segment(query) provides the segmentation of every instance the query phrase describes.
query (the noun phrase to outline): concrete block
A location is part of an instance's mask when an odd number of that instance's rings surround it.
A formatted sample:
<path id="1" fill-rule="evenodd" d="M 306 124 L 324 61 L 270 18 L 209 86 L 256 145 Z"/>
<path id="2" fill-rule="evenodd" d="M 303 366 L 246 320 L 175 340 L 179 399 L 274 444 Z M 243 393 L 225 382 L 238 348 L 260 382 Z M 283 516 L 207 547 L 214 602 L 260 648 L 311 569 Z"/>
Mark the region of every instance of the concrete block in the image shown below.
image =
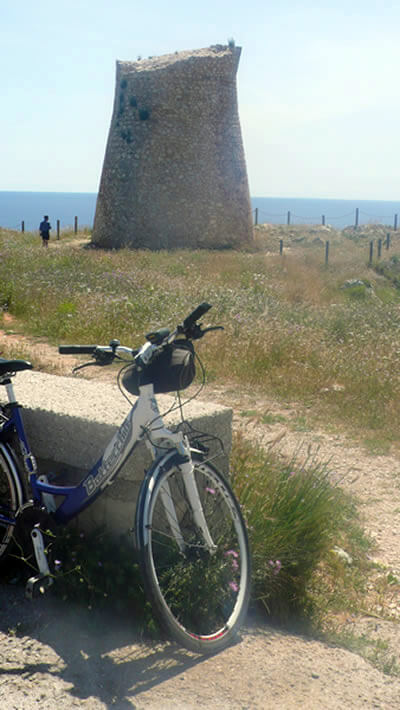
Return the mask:
<path id="1" fill-rule="evenodd" d="M 54 472 L 60 475 L 59 483 L 75 483 L 82 479 L 101 456 L 110 440 L 130 410 L 130 405 L 121 393 L 117 385 L 85 380 L 81 378 L 63 377 L 28 371 L 24 371 L 15 376 L 14 385 L 17 401 L 23 405 L 22 413 L 30 446 L 40 465 L 41 472 Z M 134 525 L 136 500 L 145 469 L 149 466 L 151 460 L 145 445 L 140 444 L 125 464 L 114 483 L 85 511 L 79 517 L 79 525 L 86 529 L 106 524 L 112 532 L 118 534 L 126 532 Z M 195 429 L 214 435 L 222 440 L 226 456 L 219 456 L 216 460 L 217 467 L 227 473 L 232 440 L 232 411 L 222 406 L 194 400 L 184 407 L 185 418 Z M 158 400 L 161 413 L 169 412 L 174 400 L 170 395 L 158 395 Z M 176 410 L 165 415 L 165 424 L 172 429 L 180 422 L 180 412 Z M 219 454 L 221 448 L 216 444 L 212 444 L 211 453 Z"/>

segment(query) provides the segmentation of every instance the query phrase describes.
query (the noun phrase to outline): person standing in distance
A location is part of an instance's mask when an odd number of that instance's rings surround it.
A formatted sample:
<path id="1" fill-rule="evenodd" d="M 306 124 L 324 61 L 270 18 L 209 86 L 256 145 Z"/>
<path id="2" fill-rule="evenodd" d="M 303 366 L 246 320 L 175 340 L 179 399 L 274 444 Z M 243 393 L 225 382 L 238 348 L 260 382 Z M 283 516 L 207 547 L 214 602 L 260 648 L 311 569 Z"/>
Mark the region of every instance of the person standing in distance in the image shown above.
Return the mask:
<path id="1" fill-rule="evenodd" d="M 48 244 L 50 236 L 51 225 L 49 222 L 49 216 L 45 215 L 43 220 L 40 224 L 39 227 L 39 231 L 42 238 L 42 243 L 44 247 L 48 247 Z"/>

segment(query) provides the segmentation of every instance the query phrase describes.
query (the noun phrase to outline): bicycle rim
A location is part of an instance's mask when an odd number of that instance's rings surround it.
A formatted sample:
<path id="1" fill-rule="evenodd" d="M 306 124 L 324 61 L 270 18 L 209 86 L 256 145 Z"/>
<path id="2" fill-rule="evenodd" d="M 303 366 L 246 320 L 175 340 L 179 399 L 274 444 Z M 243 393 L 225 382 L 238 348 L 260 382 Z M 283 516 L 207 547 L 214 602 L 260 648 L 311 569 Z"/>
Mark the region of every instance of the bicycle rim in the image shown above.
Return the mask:
<path id="1" fill-rule="evenodd" d="M 210 553 L 201 531 L 194 522 L 192 509 L 188 502 L 182 474 L 179 468 L 173 465 L 160 473 L 156 479 L 150 501 L 144 512 L 142 523 L 145 527 L 147 542 L 142 551 L 142 565 L 149 597 L 159 621 L 180 643 L 188 648 L 202 653 L 213 652 L 227 645 L 235 636 L 246 614 L 250 595 L 250 558 L 247 535 L 239 507 L 229 486 L 219 472 L 208 464 L 194 460 L 196 483 L 203 510 L 215 549 Z M 167 519 L 165 511 L 165 491 L 174 504 L 179 525 L 178 533 Z"/>
<path id="2" fill-rule="evenodd" d="M 12 472 L 2 454 L 0 454 L 0 513 L 13 519 L 20 504 L 18 497 L 17 490 Z M 15 525 L 9 525 L 0 523 L 0 561 L 4 559 L 7 554 L 15 529 Z"/>

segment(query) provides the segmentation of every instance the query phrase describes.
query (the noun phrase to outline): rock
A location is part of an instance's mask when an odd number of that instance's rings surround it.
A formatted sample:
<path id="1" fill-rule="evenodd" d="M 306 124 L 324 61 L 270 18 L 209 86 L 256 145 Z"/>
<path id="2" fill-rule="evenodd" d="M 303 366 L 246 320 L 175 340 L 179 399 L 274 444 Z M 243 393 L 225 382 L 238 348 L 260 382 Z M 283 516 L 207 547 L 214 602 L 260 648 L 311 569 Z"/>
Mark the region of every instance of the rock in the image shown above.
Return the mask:
<path id="1" fill-rule="evenodd" d="M 367 287 L 363 280 L 355 279 L 350 279 L 345 281 L 341 287 L 341 288 L 345 289 L 346 288 L 363 287 Z"/>
<path id="2" fill-rule="evenodd" d="M 332 550 L 332 552 L 349 565 L 353 564 L 353 560 L 352 558 L 346 551 L 341 548 L 337 546 L 335 546 Z"/>

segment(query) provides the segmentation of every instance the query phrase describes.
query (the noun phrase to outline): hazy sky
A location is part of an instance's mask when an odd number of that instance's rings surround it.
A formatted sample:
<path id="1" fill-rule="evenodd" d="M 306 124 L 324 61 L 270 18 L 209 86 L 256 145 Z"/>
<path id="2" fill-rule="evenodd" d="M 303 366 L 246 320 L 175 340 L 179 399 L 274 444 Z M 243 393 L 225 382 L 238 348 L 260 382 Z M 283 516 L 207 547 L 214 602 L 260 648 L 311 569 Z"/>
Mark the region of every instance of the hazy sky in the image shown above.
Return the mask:
<path id="1" fill-rule="evenodd" d="M 134 61 L 138 58 L 225 43 L 231 38 L 243 49 L 237 78 L 240 115 L 251 196 L 266 196 L 398 200 L 400 188 L 400 92 L 399 88 L 400 46 L 400 3 L 381 0 L 301 0 L 203 0 L 197 3 L 183 0 L 0 0 L 0 190 L 12 190 L 97 192 L 100 179 L 115 90 L 115 63 L 117 59 Z"/>

